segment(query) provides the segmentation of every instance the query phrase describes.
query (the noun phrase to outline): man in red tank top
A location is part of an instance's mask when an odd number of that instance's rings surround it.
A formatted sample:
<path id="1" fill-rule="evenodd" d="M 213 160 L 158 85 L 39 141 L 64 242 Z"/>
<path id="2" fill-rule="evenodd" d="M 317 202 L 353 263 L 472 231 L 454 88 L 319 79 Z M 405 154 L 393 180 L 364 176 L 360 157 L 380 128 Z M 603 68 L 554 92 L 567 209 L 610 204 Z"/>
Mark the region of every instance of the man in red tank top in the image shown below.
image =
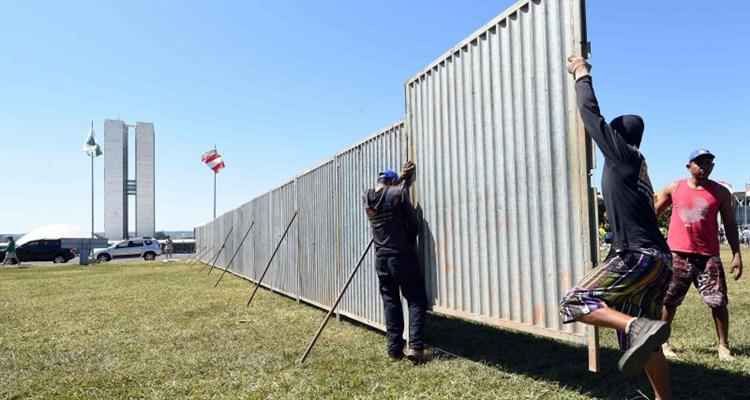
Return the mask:
<path id="1" fill-rule="evenodd" d="M 657 215 L 663 212 L 672 204 L 672 212 L 668 235 L 668 244 L 673 254 L 673 276 L 664 299 L 662 319 L 671 323 L 691 284 L 696 287 L 705 304 L 711 308 L 719 341 L 718 352 L 720 360 L 729 361 L 734 359 L 729 349 L 728 338 L 729 316 L 727 306 L 728 302 L 726 281 L 719 251 L 719 234 L 717 214 L 721 216 L 733 254 L 731 270 L 736 281 L 742 274 L 742 263 L 731 194 L 727 188 L 709 179 L 714 166 L 714 154 L 702 148 L 692 153 L 687 166 L 690 175 L 688 179 L 676 181 L 656 196 Z M 675 357 L 677 356 L 667 342 L 664 346 L 665 355 Z"/>

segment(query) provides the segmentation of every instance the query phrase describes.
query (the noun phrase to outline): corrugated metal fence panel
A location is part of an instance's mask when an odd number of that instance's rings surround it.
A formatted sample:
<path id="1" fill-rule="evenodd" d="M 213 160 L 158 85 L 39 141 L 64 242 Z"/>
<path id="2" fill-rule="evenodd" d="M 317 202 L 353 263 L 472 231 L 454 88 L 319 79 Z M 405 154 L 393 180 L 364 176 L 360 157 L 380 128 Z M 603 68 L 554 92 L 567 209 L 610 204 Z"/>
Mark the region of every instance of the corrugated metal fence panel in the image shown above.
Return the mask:
<path id="1" fill-rule="evenodd" d="M 299 282 L 297 267 L 298 227 L 296 220 L 291 226 L 286 237 L 281 242 L 280 246 L 264 281 L 271 287 L 276 290 L 293 297 L 297 297 Z M 285 229 L 291 220 L 296 210 L 296 201 L 295 182 L 292 181 L 272 191 L 270 200 L 271 208 L 270 235 L 271 241 L 269 249 L 270 255 L 281 239 Z"/>
<path id="2" fill-rule="evenodd" d="M 257 225 L 254 225 L 248 234 L 243 245 L 242 246 L 233 265 L 233 270 L 250 279 L 254 271 L 254 259 L 253 255 L 254 249 L 253 243 L 257 235 L 256 233 Z M 255 219 L 252 200 L 239 208 L 241 223 L 241 232 L 243 236 L 251 226 L 251 225 Z"/>
<path id="3" fill-rule="evenodd" d="M 340 185 L 340 244 L 341 258 L 336 287 L 340 289 L 371 238 L 368 221 L 363 207 L 362 196 L 365 190 L 375 185 L 378 172 L 388 168 L 398 171 L 407 154 L 407 141 L 403 123 L 399 122 L 335 157 Z M 339 311 L 344 315 L 380 329 L 384 329 L 383 311 L 378 288 L 377 276 L 374 269 L 374 251 L 371 251 L 340 304 Z"/>
<path id="4" fill-rule="evenodd" d="M 254 229 L 255 239 L 253 243 L 254 251 L 254 263 L 253 274 L 250 278 L 256 281 L 262 273 L 272 253 L 271 227 L 270 208 L 270 201 L 271 193 L 269 192 L 260 196 L 253 200 L 253 209 L 256 225 Z"/>
<path id="5" fill-rule="evenodd" d="M 337 236 L 339 223 L 338 218 L 338 210 L 337 171 L 335 161 L 332 160 L 302 175 L 297 178 L 297 196 L 300 213 L 298 217 L 299 231 L 299 237 L 300 296 L 304 300 L 322 307 L 327 308 L 333 304 L 338 288 L 338 243 Z"/>
<path id="6" fill-rule="evenodd" d="M 235 254 L 230 270 L 243 276 L 248 277 L 251 270 L 252 263 L 247 260 L 248 249 L 252 249 L 252 230 L 247 236 L 243 242 L 242 240 L 250 227 L 253 219 L 252 210 L 252 203 L 250 202 L 239 207 L 233 211 L 233 218 L 234 230 L 232 235 L 235 239 L 234 245 L 232 250 L 229 254 L 230 259 Z"/>
<path id="7" fill-rule="evenodd" d="M 588 206 L 586 145 L 582 128 L 578 126 L 573 84 L 565 69 L 565 58 L 576 51 L 582 36 L 578 1 L 535 0 L 520 2 L 445 55 L 406 84 L 407 117 L 418 162 L 417 201 L 424 210 L 424 256 L 429 291 L 435 310 L 443 313 L 562 338 L 580 341 L 585 332 L 583 327 L 562 326 L 558 314 L 558 303 L 567 288 L 582 275 L 585 267 L 591 263 Z"/>
<path id="8" fill-rule="evenodd" d="M 219 229 L 220 235 L 223 235 L 221 240 L 225 240 L 224 248 L 221 252 L 216 262 L 216 266 L 223 267 L 227 265 L 229 254 L 232 251 L 234 242 L 233 229 L 230 233 L 230 230 L 233 225 L 232 213 L 231 211 L 223 214 L 218 217 L 219 223 Z"/>

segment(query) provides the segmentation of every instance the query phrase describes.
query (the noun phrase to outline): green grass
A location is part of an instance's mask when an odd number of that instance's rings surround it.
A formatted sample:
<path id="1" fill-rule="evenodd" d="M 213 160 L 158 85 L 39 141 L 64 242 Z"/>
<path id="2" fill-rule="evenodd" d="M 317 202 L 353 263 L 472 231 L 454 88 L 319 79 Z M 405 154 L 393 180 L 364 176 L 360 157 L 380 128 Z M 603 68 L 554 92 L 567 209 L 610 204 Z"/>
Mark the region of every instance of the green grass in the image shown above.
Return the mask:
<path id="1" fill-rule="evenodd" d="M 150 263 L 146 264 L 108 264 L 87 268 L 75 266 L 0 270 L 0 399 L 86 399 L 97 398 L 200 399 L 405 398 L 440 399 L 474 398 L 503 399 L 534 399 L 639 398 L 639 392 L 651 393 L 645 378 L 626 380 L 616 371 L 613 333 L 603 330 L 602 374 L 587 373 L 585 349 L 523 334 L 513 333 L 455 319 L 431 316 L 428 322 L 428 342 L 460 357 L 440 355 L 425 365 L 415 367 L 406 361 L 390 362 L 385 356 L 383 335 L 353 322 L 331 322 L 304 367 L 296 363 L 323 317 L 324 312 L 262 289 L 249 309 L 245 305 L 251 286 L 245 281 L 227 275 L 217 290 L 212 287 L 218 274 L 199 273 L 199 265 Z M 708 309 L 702 305 L 693 289 L 675 321 L 672 343 L 681 350 L 682 361 L 673 365 L 676 398 L 747 398 L 750 387 L 750 268 L 741 282 L 730 281 L 731 337 L 739 361 L 721 366 L 714 352 L 715 339 Z"/>

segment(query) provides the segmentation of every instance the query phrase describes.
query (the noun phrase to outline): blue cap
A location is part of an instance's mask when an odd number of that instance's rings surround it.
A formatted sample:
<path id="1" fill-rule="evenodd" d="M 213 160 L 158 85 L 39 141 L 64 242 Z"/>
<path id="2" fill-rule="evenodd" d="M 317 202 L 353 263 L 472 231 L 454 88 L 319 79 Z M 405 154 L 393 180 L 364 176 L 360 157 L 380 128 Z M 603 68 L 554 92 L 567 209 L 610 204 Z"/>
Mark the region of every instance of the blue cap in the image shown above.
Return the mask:
<path id="1" fill-rule="evenodd" d="M 389 169 L 383 171 L 379 173 L 378 178 L 378 182 L 385 183 L 391 183 L 396 182 L 399 178 L 398 174 L 394 171 Z"/>
<path id="2" fill-rule="evenodd" d="M 712 159 L 716 157 L 708 150 L 706 149 L 699 149 L 694 151 L 690 154 L 689 161 L 690 162 L 691 162 L 700 157 L 705 156 L 710 156 Z"/>

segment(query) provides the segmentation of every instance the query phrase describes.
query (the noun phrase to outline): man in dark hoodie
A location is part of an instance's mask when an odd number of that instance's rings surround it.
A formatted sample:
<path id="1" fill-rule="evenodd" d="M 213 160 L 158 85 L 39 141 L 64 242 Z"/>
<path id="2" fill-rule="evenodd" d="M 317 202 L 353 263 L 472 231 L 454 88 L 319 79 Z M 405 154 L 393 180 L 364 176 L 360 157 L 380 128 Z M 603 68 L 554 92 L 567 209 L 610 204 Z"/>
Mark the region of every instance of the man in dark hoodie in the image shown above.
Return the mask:
<path id="1" fill-rule="evenodd" d="M 387 348 L 388 356 L 395 360 L 403 358 L 404 343 L 403 338 L 404 324 L 400 293 L 402 291 L 409 308 L 409 351 L 406 356 L 416 363 L 423 361 L 423 334 L 426 309 L 426 294 L 424 282 L 418 265 L 415 247 L 418 229 L 418 223 L 415 211 L 410 202 L 408 189 L 413 181 L 415 168 L 413 163 L 408 162 L 404 165 L 401 178 L 393 171 L 387 170 L 379 174 L 376 188 L 367 190 L 363 197 L 365 208 L 371 227 L 375 248 L 375 267 L 379 282 L 379 288 L 383 302 L 388 344 Z"/>
<path id="2" fill-rule="evenodd" d="M 669 325 L 659 320 L 664 296 L 671 276 L 671 255 L 665 240 L 658 228 L 654 204 L 654 192 L 649 178 L 645 159 L 639 150 L 644 130 L 643 120 L 637 115 L 623 115 L 607 123 L 601 113 L 593 89 L 589 65 L 582 57 L 570 57 L 567 71 L 574 75 L 578 108 L 587 133 L 593 138 L 605 158 L 602 180 L 602 190 L 609 223 L 614 234 L 611 253 L 602 264 L 588 273 L 562 300 L 560 312 L 565 323 L 577 321 L 597 326 L 616 329 L 623 354 L 618 363 L 620 370 L 627 375 L 634 375 L 645 369 L 657 399 L 671 399 L 671 388 L 668 365 L 660 347 L 669 337 Z"/>

